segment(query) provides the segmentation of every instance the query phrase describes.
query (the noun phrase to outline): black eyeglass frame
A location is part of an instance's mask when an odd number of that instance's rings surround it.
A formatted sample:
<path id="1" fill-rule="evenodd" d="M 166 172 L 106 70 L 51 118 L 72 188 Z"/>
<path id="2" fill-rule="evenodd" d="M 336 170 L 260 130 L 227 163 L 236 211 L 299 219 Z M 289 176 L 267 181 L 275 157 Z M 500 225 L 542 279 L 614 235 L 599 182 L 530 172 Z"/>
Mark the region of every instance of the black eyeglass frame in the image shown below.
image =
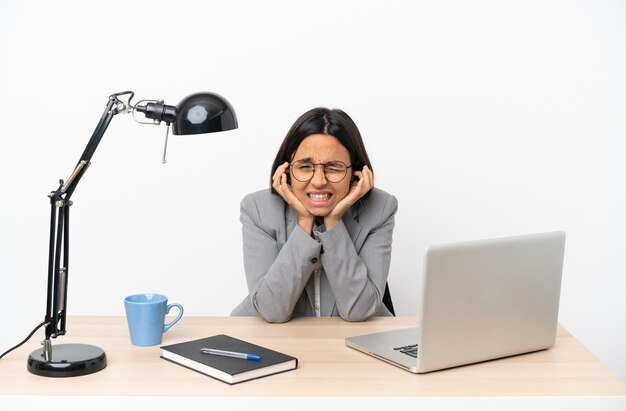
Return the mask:
<path id="1" fill-rule="evenodd" d="M 332 183 L 338 183 L 344 180 L 347 175 L 348 169 L 352 168 L 352 165 L 347 165 L 342 161 L 338 160 L 334 160 L 327 163 L 314 163 L 310 161 L 306 160 L 297 160 L 289 164 L 291 176 L 300 182 L 308 182 L 312 180 L 315 175 L 316 166 L 323 166 L 323 172 L 325 179 Z M 307 163 L 313 165 L 314 168 L 311 177 L 305 180 L 302 180 L 296 177 L 294 171 L 293 173 L 293 168 L 295 163 Z M 340 163 L 345 166 L 344 174 L 340 180 L 336 181 L 329 179 L 326 170 L 329 163 Z"/>

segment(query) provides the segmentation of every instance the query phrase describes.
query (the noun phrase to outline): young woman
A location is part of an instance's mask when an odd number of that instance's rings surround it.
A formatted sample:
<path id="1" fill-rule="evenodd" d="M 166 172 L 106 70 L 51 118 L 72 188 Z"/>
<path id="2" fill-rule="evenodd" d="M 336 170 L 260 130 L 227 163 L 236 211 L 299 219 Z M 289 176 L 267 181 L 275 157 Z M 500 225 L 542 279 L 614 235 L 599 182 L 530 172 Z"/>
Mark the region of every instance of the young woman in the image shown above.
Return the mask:
<path id="1" fill-rule="evenodd" d="M 358 128 L 347 114 L 337 109 L 316 108 L 302 115 L 289 130 L 278 152 L 271 171 L 271 190 L 263 190 L 247 195 L 241 202 L 244 264 L 249 294 L 231 313 L 236 316 L 261 315 L 267 322 L 285 322 L 296 316 L 339 316 L 348 321 L 362 321 L 374 316 L 388 316 L 394 313 L 389 299 L 383 303 L 391 257 L 392 239 L 397 202 L 395 197 L 373 187 L 373 171 Z"/>

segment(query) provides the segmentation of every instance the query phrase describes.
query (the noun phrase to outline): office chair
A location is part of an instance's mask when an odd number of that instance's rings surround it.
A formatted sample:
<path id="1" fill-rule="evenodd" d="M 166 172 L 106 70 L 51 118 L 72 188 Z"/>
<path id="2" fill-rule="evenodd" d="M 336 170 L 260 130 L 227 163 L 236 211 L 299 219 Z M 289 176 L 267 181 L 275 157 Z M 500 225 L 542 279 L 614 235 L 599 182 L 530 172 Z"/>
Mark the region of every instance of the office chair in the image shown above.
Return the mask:
<path id="1" fill-rule="evenodd" d="M 395 312 L 389 290 L 388 284 L 387 282 L 385 289 L 382 301 L 383 303 L 390 312 L 395 316 Z"/>

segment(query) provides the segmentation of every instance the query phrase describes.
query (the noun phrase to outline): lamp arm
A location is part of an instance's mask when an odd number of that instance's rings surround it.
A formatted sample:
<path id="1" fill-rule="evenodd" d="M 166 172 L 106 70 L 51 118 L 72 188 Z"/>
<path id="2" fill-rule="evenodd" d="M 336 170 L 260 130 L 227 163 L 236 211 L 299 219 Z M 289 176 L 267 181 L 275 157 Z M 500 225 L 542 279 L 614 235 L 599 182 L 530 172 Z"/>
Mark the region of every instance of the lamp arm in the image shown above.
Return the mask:
<path id="1" fill-rule="evenodd" d="M 110 96 L 108 100 L 107 105 L 84 151 L 74 170 L 66 182 L 61 187 L 63 193 L 66 193 L 66 200 L 69 200 L 73 191 L 90 164 L 91 159 L 97 148 L 113 117 L 121 112 L 127 111 L 131 107 L 130 102 L 134 94 L 131 90 L 125 92 L 117 93 Z M 122 102 L 118 96 L 130 94 L 130 96 L 127 103 Z"/>
<path id="2" fill-rule="evenodd" d="M 49 257 L 48 262 L 48 276 L 45 324 L 44 356 L 48 361 L 51 354 L 51 348 L 50 339 L 66 333 L 66 313 L 69 255 L 69 208 L 72 204 L 70 198 L 80 180 L 89 166 L 92 157 L 114 116 L 129 109 L 134 92 L 129 91 L 114 94 L 110 96 L 106 107 L 78 163 L 67 181 L 60 180 L 58 188 L 49 194 L 51 208 Z M 126 94 L 130 95 L 127 103 L 122 102 L 118 97 Z"/>

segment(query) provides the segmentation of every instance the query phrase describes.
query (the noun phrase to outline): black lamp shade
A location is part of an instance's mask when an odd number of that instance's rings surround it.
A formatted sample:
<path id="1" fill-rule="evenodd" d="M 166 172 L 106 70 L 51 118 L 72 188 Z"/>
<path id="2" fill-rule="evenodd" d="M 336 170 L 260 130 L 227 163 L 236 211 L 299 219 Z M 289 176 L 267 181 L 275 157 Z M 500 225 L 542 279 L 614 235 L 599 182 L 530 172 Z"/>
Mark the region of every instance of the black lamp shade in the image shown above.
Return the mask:
<path id="1" fill-rule="evenodd" d="M 178 135 L 184 135 L 208 133 L 230 130 L 234 129 L 238 127 L 236 116 L 233 108 L 227 100 L 217 94 L 205 92 L 191 94 L 182 100 L 176 107 L 176 119 L 172 125 L 173 134 Z"/>

